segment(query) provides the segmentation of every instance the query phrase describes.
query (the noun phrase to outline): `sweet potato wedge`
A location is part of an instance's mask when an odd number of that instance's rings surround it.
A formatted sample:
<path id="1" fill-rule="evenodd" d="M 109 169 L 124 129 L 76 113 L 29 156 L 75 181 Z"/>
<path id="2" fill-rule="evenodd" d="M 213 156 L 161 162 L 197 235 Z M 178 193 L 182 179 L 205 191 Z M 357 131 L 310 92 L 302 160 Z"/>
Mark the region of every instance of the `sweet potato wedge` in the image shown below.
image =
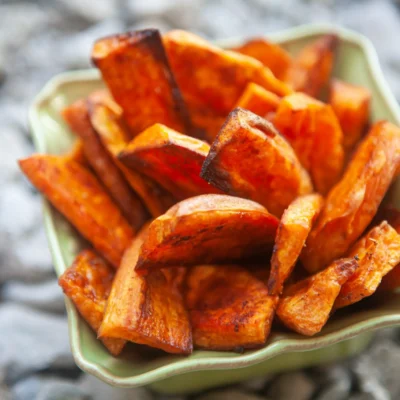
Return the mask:
<path id="1" fill-rule="evenodd" d="M 78 254 L 73 263 L 60 277 L 58 281 L 66 296 L 70 298 L 82 316 L 97 334 L 104 317 L 105 306 L 110 293 L 115 271 L 99 256 L 93 250 L 83 250 Z M 104 337 L 102 341 L 111 354 L 118 355 L 122 350 L 125 344 L 125 340 Z"/>
<path id="2" fill-rule="evenodd" d="M 303 48 L 295 58 L 290 67 L 288 68 L 285 81 L 296 91 L 303 92 L 313 97 L 318 97 L 322 90 L 328 83 L 333 67 L 335 51 L 339 41 L 337 36 L 333 34 L 328 34 L 318 39 L 309 45 Z"/>
<path id="3" fill-rule="evenodd" d="M 250 111 L 264 118 L 268 113 L 276 111 L 280 102 L 280 98 L 275 94 L 252 82 L 250 82 L 246 87 L 236 104 L 236 106 Z"/>
<path id="4" fill-rule="evenodd" d="M 196 99 L 199 104 L 210 107 L 222 116 L 226 116 L 232 109 L 248 83 L 253 82 L 280 96 L 287 95 L 290 91 L 288 86 L 274 77 L 271 71 L 256 59 L 235 52 L 223 50 L 210 44 L 201 38 L 189 32 L 175 30 L 169 32 L 163 36 L 163 41 L 171 67 L 184 98 Z"/>
<path id="5" fill-rule="evenodd" d="M 346 152 L 349 153 L 354 147 L 360 139 L 368 122 L 371 97 L 370 91 L 365 87 L 353 85 L 349 83 L 341 81 L 337 79 L 332 79 L 330 87 L 330 94 L 329 101 L 339 121 L 344 135 L 343 140 L 344 147 Z"/>
<path id="6" fill-rule="evenodd" d="M 279 318 L 287 327 L 299 333 L 307 336 L 311 336 L 321 331 L 321 330 L 326 323 L 342 286 L 357 269 L 358 265 L 357 260 L 353 258 L 345 258 L 334 261 L 329 267 L 318 273 L 301 281 L 287 287 L 284 292 L 276 311 Z"/>
<path id="7" fill-rule="evenodd" d="M 231 49 L 234 51 L 254 58 L 260 61 L 264 66 L 268 67 L 275 76 L 279 79 L 284 79 L 288 69 L 292 62 L 292 58 L 289 53 L 277 44 L 271 42 L 264 38 L 255 38 L 248 41 L 241 46 Z"/>
<path id="8" fill-rule="evenodd" d="M 200 177 L 200 173 L 202 165 L 209 151 L 209 145 L 201 140 L 181 134 L 161 124 L 155 124 L 133 139 L 124 150 L 120 153 L 119 158 L 127 167 L 135 169 L 155 180 L 178 199 L 183 199 L 205 193 L 219 193 L 220 191 L 209 184 Z"/>
<path id="9" fill-rule="evenodd" d="M 112 157 L 113 161 L 122 172 L 131 188 L 138 194 L 153 217 L 157 217 L 162 214 L 176 202 L 175 198 L 158 184 L 150 178 L 131 168 L 127 168 L 118 158 L 118 154 L 126 147 L 129 142 L 130 138 L 129 134 L 118 114 L 113 107 L 110 107 L 102 94 L 97 92 L 89 96 L 88 101 L 89 116 L 93 127 L 100 139 L 104 147 Z"/>
<path id="10" fill-rule="evenodd" d="M 125 217 L 137 231 L 148 218 L 148 214 L 141 200 L 131 188 L 121 172 L 114 163 L 112 157 L 104 147 L 96 132 L 93 128 L 90 121 L 87 104 L 85 100 L 78 100 L 63 110 L 63 116 L 72 131 L 76 133 L 82 140 L 84 153 L 87 160 L 115 202 L 120 208 Z"/>
<path id="11" fill-rule="evenodd" d="M 377 290 L 381 292 L 386 292 L 395 290 L 400 287 L 400 264 L 395 267 L 384 276 Z M 398 209 L 391 207 L 385 207 L 380 213 L 381 220 L 387 220 L 390 225 L 400 234 L 400 212 Z"/>
<path id="12" fill-rule="evenodd" d="M 160 270 L 153 271 L 145 276 L 138 275 L 134 268 L 138 258 L 139 250 L 144 238 L 147 234 L 147 226 L 138 234 L 124 255 L 121 265 L 116 275 L 108 301 L 103 322 L 99 331 L 99 337 L 110 337 L 123 339 L 161 349 L 169 353 L 176 353 L 187 354 L 192 352 L 192 337 L 189 316 L 184 304 L 184 300 L 180 291 L 181 277 L 174 268 L 166 274 Z"/>
<path id="13" fill-rule="evenodd" d="M 150 225 L 147 237 L 142 246 L 136 269 L 141 270 L 174 266 L 179 265 L 196 265 L 217 262 L 227 262 L 258 254 L 267 253 L 272 246 L 278 224 L 277 218 L 272 215 L 262 206 L 249 200 L 223 195 L 202 195 L 185 200 L 175 205 L 162 216 L 154 220 Z"/>
<path id="14" fill-rule="evenodd" d="M 307 238 L 315 221 L 319 214 L 323 203 L 323 198 L 318 194 L 303 195 L 294 200 L 284 212 L 278 227 L 271 264 L 271 271 L 268 283 L 268 290 L 271 295 L 280 295 L 283 289 L 283 285 L 292 272 L 304 246 Z"/>
<path id="15" fill-rule="evenodd" d="M 187 300 L 193 332 L 193 342 L 195 347 L 210 350 L 235 350 L 258 347 L 265 343 L 269 335 L 278 300 L 278 296 L 269 296 L 266 286 L 242 267 L 235 265 L 222 266 L 218 265 L 195 266 L 189 270 L 186 282 L 187 294 Z"/>
<path id="16" fill-rule="evenodd" d="M 343 135 L 338 120 L 331 107 L 302 93 L 297 93 L 284 97 L 280 103 L 274 119 L 274 123 L 278 130 L 283 134 L 293 147 L 301 163 L 309 172 L 312 178 L 316 190 L 322 194 L 325 195 L 329 190 L 340 178 L 344 164 Z"/>
<path id="17" fill-rule="evenodd" d="M 373 228 L 356 243 L 350 251 L 349 257 L 357 257 L 359 266 L 357 270 L 347 281 L 342 287 L 340 292 L 335 302 L 335 308 L 341 308 L 357 302 L 373 294 L 376 290 L 381 282 L 382 278 L 392 270 L 400 261 L 400 235 L 384 220 L 380 225 Z"/>
<path id="18" fill-rule="evenodd" d="M 190 134 L 192 129 L 189 115 L 179 89 L 170 68 L 168 60 L 161 39 L 160 33 L 154 29 L 145 30 L 110 36 L 99 40 L 95 43 L 92 52 L 92 61 L 100 70 L 104 80 L 117 103 L 122 107 L 126 121 L 134 134 L 140 133 L 155 123 L 162 123 L 176 130 Z"/>
<path id="19" fill-rule="evenodd" d="M 338 183 L 329 193 L 326 199 L 325 205 L 317 222 L 309 236 L 301 256 L 301 261 L 309 272 L 314 272 L 323 268 L 335 259 L 343 256 L 361 235 L 371 222 L 384 196 L 392 181 L 400 162 L 400 129 L 388 122 L 381 121 L 374 124 L 367 136 L 361 143 L 348 166 L 344 175 Z"/>
<path id="20" fill-rule="evenodd" d="M 238 108 L 230 113 L 226 122 L 212 145 L 209 153 L 202 167 L 201 176 L 211 184 L 229 194 L 247 198 L 258 202 L 263 205 L 273 214 L 280 217 L 287 206 L 298 196 L 312 191 L 312 185 L 308 174 L 301 165 L 290 145 L 278 132 L 272 124 L 249 111 Z"/>
<path id="21" fill-rule="evenodd" d="M 56 209 L 61 212 L 94 247 L 102 255 L 117 269 L 119 265 L 123 254 L 134 236 L 133 230 L 116 205 L 108 195 L 93 174 L 83 166 L 65 157 L 37 154 L 19 161 L 20 168 L 36 188 L 46 196 Z"/>

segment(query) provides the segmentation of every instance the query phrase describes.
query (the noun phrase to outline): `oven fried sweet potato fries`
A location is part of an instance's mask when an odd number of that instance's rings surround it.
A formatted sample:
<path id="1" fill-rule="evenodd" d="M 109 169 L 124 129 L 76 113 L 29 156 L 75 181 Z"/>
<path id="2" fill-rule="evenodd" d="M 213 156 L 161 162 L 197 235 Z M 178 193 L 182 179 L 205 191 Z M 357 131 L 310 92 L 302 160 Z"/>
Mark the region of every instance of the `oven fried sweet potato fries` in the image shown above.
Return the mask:
<path id="1" fill-rule="evenodd" d="M 332 314 L 378 292 L 383 294 L 400 286 L 400 211 L 380 206 L 400 168 L 400 128 L 387 121 L 369 122 L 371 94 L 368 89 L 331 78 L 339 38 L 334 35 L 323 36 L 295 55 L 261 37 L 229 50 L 221 49 L 186 31 L 172 31 L 163 36 L 155 29 L 113 35 L 95 42 L 91 56 L 107 88 L 96 91 L 62 109 L 62 116 L 77 140 L 74 148 L 64 155 L 37 154 L 20 161 L 20 167 L 31 182 L 93 247 L 81 251 L 59 279 L 60 286 L 112 355 L 117 356 L 128 342 L 154 347 L 170 353 L 189 354 L 195 349 L 234 351 L 263 346 L 267 342 L 275 317 L 290 330 L 309 336 L 320 332 Z"/>

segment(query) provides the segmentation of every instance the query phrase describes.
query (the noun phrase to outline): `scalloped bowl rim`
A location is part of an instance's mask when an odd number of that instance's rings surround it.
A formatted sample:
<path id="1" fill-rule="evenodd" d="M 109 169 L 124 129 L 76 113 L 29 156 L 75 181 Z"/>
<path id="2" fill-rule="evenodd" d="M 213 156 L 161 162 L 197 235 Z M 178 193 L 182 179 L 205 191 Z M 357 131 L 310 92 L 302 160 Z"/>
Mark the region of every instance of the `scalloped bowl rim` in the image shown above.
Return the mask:
<path id="1" fill-rule="evenodd" d="M 325 347 L 356 336 L 362 333 L 385 327 L 400 325 L 400 312 L 368 319 L 347 327 L 320 337 L 302 339 L 300 343 L 297 339 L 281 339 L 277 342 L 256 351 L 231 358 L 227 358 L 215 356 L 198 359 L 183 359 L 172 364 L 158 367 L 154 369 L 134 376 L 122 377 L 115 375 L 108 369 L 86 359 L 82 352 L 78 328 L 78 313 L 70 300 L 66 297 L 66 304 L 71 348 L 75 362 L 83 370 L 114 386 L 129 388 L 145 385 L 180 374 L 194 371 L 230 369 L 244 367 L 256 364 L 286 352 L 295 351 L 305 351 Z M 270 39 L 277 42 L 286 42 L 320 34 L 331 33 L 338 33 L 342 39 L 361 48 L 367 60 L 368 66 L 375 82 L 383 96 L 383 100 L 392 113 L 396 121 L 400 126 L 400 109 L 389 87 L 384 78 L 375 49 L 370 41 L 362 35 L 346 29 L 324 24 L 303 25 L 276 33 L 265 35 Z M 46 142 L 43 136 L 37 128 L 40 124 L 38 112 L 40 105 L 48 99 L 62 84 L 79 80 L 93 81 L 99 79 L 99 73 L 93 69 L 87 69 L 59 74 L 48 82 L 34 100 L 29 111 L 29 120 L 36 149 L 40 152 L 46 152 Z M 44 200 L 44 221 L 50 249 L 55 266 L 65 264 L 48 203 Z M 220 46 L 230 46 L 244 41 L 244 36 L 232 39 L 217 41 Z"/>

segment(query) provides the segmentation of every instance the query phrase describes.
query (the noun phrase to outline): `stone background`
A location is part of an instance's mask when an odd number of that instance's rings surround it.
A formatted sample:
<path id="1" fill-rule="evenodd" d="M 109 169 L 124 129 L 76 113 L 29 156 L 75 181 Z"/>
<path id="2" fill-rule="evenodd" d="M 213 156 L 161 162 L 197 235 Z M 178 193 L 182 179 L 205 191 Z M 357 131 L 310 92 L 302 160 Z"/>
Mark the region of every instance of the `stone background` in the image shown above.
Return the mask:
<path id="1" fill-rule="evenodd" d="M 40 198 L 17 170 L 16 159 L 30 154 L 33 150 L 27 126 L 27 109 L 33 97 L 48 79 L 60 72 L 89 66 L 89 54 L 93 41 L 100 36 L 130 29 L 156 27 L 164 31 L 173 28 L 189 29 L 210 38 L 222 38 L 240 34 L 255 35 L 304 23 L 329 21 L 354 29 L 368 36 L 376 46 L 387 78 L 396 95 L 400 100 L 400 7 L 394 2 L 387 0 L 348 1 L 344 0 L 159 0 L 98 0 L 8 1 L 0 0 L 0 271 L 0 399 L 37 400 L 85 399 L 106 400 L 135 399 L 139 400 L 166 399 L 144 389 L 126 390 L 113 389 L 91 377 L 81 373 L 74 365 L 69 347 L 63 297 L 57 285 L 42 225 Z M 268 399 L 287 400 L 400 399 L 400 380 L 398 376 L 400 364 L 399 331 L 393 330 L 380 332 L 368 351 L 357 357 L 340 364 L 267 377 L 192 397 L 198 400 L 247 400 Z"/>

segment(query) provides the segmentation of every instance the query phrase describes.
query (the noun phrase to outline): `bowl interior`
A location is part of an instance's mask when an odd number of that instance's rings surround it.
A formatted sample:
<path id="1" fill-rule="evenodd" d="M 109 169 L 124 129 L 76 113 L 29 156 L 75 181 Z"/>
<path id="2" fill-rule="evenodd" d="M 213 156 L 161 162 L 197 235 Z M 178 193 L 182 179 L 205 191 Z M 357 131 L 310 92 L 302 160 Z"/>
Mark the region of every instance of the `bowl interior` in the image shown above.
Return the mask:
<path id="1" fill-rule="evenodd" d="M 112 384 L 122 386 L 133 386 L 145 384 L 183 372 L 213 368 L 231 368 L 253 364 L 288 350 L 304 350 L 322 347 L 356 335 L 364 331 L 400 323 L 400 303 L 399 295 L 394 294 L 383 299 L 379 298 L 366 300 L 348 311 L 338 313 L 326 326 L 320 334 L 312 338 L 308 338 L 289 332 L 273 332 L 266 346 L 262 349 L 249 351 L 242 353 L 196 351 L 189 357 L 172 356 L 150 350 L 131 344 L 118 359 L 111 356 L 84 321 L 80 318 L 71 302 L 66 298 L 69 321 L 71 344 L 75 360 L 80 367 Z M 92 69 L 64 74 L 50 82 L 43 90 L 32 107 L 30 118 L 37 151 L 58 154 L 69 150 L 74 140 L 74 135 L 70 132 L 60 116 L 60 112 L 64 106 L 102 86 L 98 73 Z M 368 42 L 354 34 L 344 31 L 340 31 L 341 38 L 334 71 L 334 76 L 346 81 L 368 87 L 373 94 L 372 111 L 372 120 L 386 119 L 400 125 L 400 114 L 396 103 L 381 75 L 374 51 Z M 61 274 L 72 261 L 82 244 L 81 240 L 73 228 L 44 200 L 44 215 L 47 232 L 57 274 Z M 296 53 L 305 45 L 324 33 L 331 31 L 331 28 L 303 28 L 305 27 L 269 37 L 280 43 L 291 53 Z M 230 41 L 229 45 L 237 45 L 238 41 Z"/>

